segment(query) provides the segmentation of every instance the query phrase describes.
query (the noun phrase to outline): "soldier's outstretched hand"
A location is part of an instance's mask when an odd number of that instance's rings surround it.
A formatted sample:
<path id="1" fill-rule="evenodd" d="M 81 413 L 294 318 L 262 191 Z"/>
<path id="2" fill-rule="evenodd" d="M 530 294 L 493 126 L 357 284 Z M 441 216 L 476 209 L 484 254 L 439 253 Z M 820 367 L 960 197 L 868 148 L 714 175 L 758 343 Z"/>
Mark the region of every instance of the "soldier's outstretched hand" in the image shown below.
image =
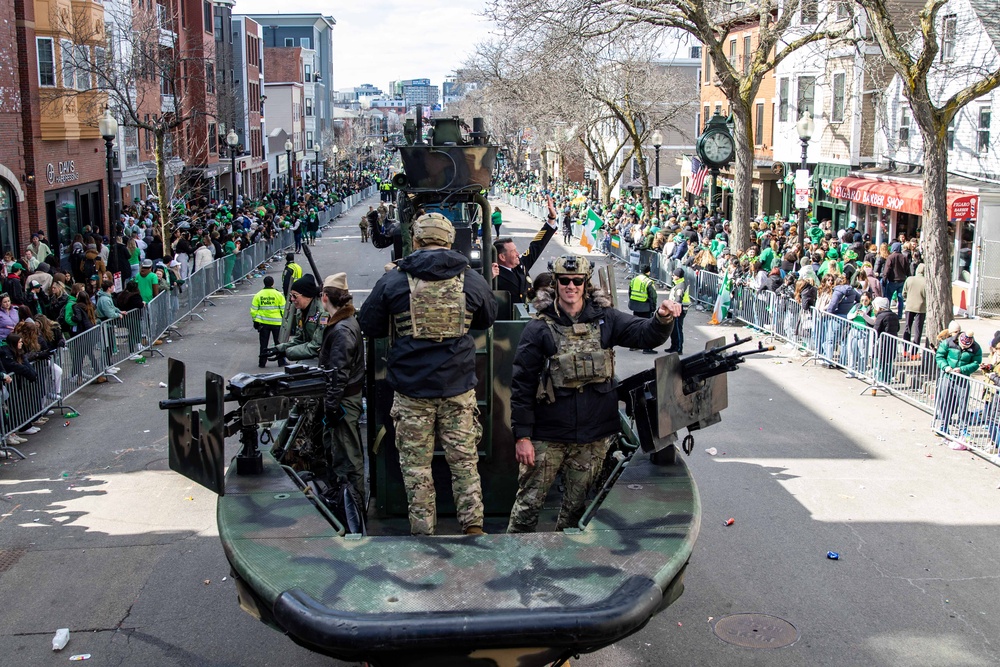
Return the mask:
<path id="1" fill-rule="evenodd" d="M 680 317 L 683 311 L 682 305 L 672 300 L 665 300 L 661 303 L 657 312 L 662 317 L 666 317 L 671 315 L 674 317 Z"/>

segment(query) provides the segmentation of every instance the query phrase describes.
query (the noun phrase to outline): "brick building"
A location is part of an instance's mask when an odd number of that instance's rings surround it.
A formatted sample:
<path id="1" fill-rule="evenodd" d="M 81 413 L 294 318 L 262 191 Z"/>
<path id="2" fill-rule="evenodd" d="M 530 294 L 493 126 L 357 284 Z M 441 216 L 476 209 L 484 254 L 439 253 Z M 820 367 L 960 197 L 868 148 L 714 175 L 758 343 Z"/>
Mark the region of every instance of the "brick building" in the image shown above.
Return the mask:
<path id="1" fill-rule="evenodd" d="M 0 50 L 0 254 L 11 250 L 18 257 L 26 244 L 29 221 L 27 203 L 27 188 L 22 129 L 22 95 L 19 65 L 27 49 L 25 40 L 15 32 L 16 17 L 14 0 L 3 0 L 0 4 L 0 41 L 13 47 Z"/>
<path id="2" fill-rule="evenodd" d="M 305 128 L 303 111 L 305 62 L 302 47 L 264 47 L 265 75 L 265 93 L 267 97 L 267 113 L 269 132 L 273 135 L 276 130 L 282 130 L 293 143 L 290 169 L 296 188 L 301 185 L 305 155 Z M 280 146 L 276 151 L 283 151 L 283 139 Z M 270 150 L 274 151 L 275 147 L 269 146 Z M 273 158 L 271 163 L 278 164 Z"/>

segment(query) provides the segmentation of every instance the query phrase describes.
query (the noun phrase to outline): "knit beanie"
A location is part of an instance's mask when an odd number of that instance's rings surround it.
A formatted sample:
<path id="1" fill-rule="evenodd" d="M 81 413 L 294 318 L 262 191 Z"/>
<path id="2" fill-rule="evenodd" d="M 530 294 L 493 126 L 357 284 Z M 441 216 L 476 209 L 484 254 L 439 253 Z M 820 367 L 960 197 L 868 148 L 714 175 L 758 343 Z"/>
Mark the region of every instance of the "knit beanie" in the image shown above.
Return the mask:
<path id="1" fill-rule="evenodd" d="M 294 291 L 308 298 L 315 298 L 319 295 L 320 290 L 312 274 L 305 274 L 291 284 L 290 291 Z"/>

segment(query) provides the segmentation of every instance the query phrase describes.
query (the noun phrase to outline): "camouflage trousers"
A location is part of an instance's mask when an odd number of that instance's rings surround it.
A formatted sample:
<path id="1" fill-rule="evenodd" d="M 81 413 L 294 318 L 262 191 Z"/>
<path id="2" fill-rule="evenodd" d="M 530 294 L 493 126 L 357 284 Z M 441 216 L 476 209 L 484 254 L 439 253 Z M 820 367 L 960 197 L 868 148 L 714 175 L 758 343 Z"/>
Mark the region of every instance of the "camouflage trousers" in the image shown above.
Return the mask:
<path id="1" fill-rule="evenodd" d="M 562 469 L 565 489 L 555 530 L 563 530 L 568 527 L 576 527 L 585 510 L 588 492 L 594 480 L 600 473 L 607 451 L 618 435 L 606 437 L 594 442 L 579 444 L 558 443 L 538 440 L 532 440 L 535 452 L 535 466 L 520 464 L 518 489 L 507 529 L 507 533 L 534 532 L 546 497 L 558 473 Z"/>
<path id="2" fill-rule="evenodd" d="M 397 447 L 407 495 L 411 533 L 415 535 L 433 535 L 436 527 L 436 496 L 432 474 L 432 464 L 435 441 L 440 441 L 451 471 L 453 493 L 459 521 L 463 529 L 483 525 L 484 512 L 480 477 L 478 471 L 478 444 L 482 436 L 474 389 L 459 395 L 445 398 L 413 398 L 396 393 L 390 414 L 395 426 Z"/>

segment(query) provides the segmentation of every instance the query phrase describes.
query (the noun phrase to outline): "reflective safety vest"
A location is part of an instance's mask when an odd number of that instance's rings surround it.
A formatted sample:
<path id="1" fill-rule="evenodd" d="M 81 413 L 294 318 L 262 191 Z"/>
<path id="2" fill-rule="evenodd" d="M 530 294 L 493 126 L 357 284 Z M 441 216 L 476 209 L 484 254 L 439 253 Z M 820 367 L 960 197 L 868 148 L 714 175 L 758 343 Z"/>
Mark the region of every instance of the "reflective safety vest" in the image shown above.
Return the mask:
<path id="1" fill-rule="evenodd" d="M 303 276 L 303 271 L 301 266 L 294 262 L 291 262 L 286 265 L 286 269 L 290 269 L 292 273 L 292 277 L 290 282 L 294 282 Z"/>
<path id="2" fill-rule="evenodd" d="M 630 289 L 629 300 L 637 302 L 644 303 L 648 301 L 648 288 L 652 281 L 646 274 L 641 274 L 634 277 L 630 282 Z"/>
<path id="3" fill-rule="evenodd" d="M 256 294 L 253 298 L 250 309 L 250 313 L 253 321 L 262 324 L 278 326 L 282 325 L 282 318 L 286 300 L 282 294 L 277 290 L 273 288 L 265 288 Z"/>
<path id="4" fill-rule="evenodd" d="M 464 289 L 464 272 L 447 279 L 432 281 L 419 279 L 407 273 L 409 289 L 410 305 L 409 311 L 396 314 L 394 320 L 397 335 L 410 335 L 417 339 L 442 341 L 463 336 L 469 329 L 472 319 L 472 313 L 468 311 Z"/>

